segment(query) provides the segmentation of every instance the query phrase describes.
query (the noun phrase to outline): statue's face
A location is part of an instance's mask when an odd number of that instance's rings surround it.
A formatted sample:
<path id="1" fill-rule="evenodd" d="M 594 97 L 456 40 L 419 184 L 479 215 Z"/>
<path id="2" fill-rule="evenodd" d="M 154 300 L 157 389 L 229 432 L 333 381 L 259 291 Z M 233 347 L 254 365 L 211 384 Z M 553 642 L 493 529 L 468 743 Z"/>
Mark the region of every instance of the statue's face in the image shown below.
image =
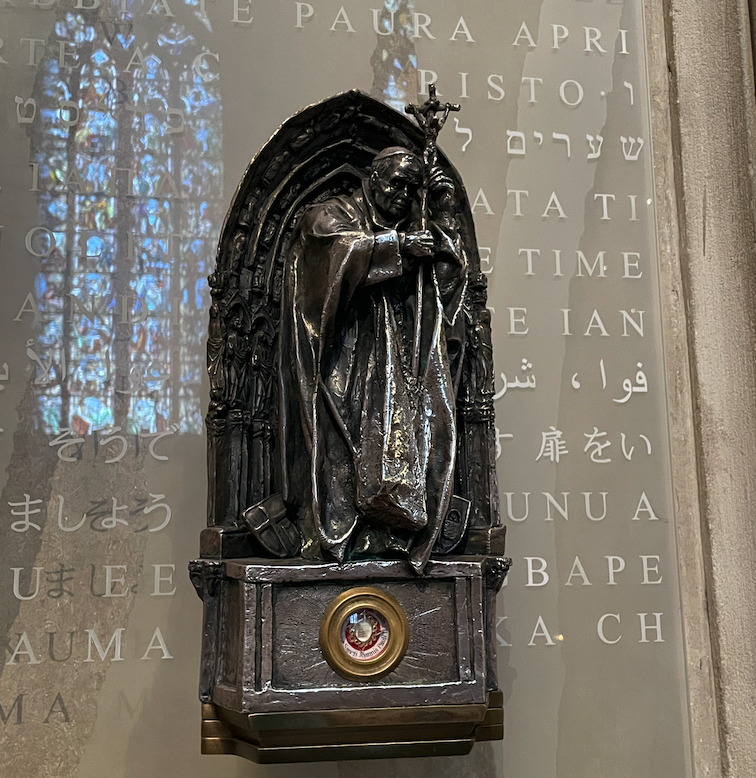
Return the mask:
<path id="1" fill-rule="evenodd" d="M 379 172 L 375 170 L 370 179 L 370 185 L 373 201 L 378 211 L 383 217 L 398 222 L 405 218 L 409 215 L 421 184 L 421 175 L 417 160 L 411 157 L 403 156 L 390 157 Z"/>

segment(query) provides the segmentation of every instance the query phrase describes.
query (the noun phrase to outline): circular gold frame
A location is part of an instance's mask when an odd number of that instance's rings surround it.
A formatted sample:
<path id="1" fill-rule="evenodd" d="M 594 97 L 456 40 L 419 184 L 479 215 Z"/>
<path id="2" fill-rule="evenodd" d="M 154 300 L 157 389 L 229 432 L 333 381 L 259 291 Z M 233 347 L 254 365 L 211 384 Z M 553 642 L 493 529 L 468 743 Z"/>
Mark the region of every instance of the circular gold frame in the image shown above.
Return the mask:
<path id="1" fill-rule="evenodd" d="M 319 629 L 319 641 L 322 653 L 332 669 L 340 675 L 350 680 L 360 680 L 377 679 L 389 673 L 401 662 L 407 649 L 409 640 L 409 624 L 404 610 L 393 596 L 382 590 L 372 587 L 355 587 L 342 593 L 331 602 L 325 612 Z M 359 661 L 352 658 L 344 651 L 341 642 L 341 632 L 344 621 L 351 613 L 360 608 L 371 608 L 378 612 L 388 623 L 389 631 L 389 640 L 386 650 L 379 656 L 369 661 Z"/>

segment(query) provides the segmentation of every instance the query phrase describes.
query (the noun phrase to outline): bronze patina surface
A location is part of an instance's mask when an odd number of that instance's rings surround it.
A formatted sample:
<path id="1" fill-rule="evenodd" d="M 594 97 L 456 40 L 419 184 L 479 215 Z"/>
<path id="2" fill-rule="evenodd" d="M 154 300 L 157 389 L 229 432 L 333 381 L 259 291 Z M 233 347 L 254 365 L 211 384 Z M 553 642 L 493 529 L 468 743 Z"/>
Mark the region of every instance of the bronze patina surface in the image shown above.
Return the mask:
<path id="1" fill-rule="evenodd" d="M 361 758 L 398 758 L 402 757 L 463 755 L 469 753 L 475 742 L 501 739 L 503 735 L 503 695 L 499 691 L 491 693 L 486 705 L 404 707 L 398 708 L 321 711 L 317 714 L 303 713 L 233 715 L 208 703 L 202 705 L 202 754 L 233 754 L 261 763 L 324 761 Z"/>
<path id="2" fill-rule="evenodd" d="M 216 267 L 209 280 L 212 298 L 208 344 L 210 403 L 208 417 L 209 521 L 189 573 L 205 605 L 200 696 L 204 705 L 203 752 L 232 753 L 265 762 L 467 753 L 476 740 L 501 737 L 503 719 L 496 678 L 495 598 L 507 572 L 495 471 L 494 395 L 490 319 L 470 205 L 458 173 L 437 146 L 437 137 L 454 105 L 440 103 L 432 86 L 426 103 L 406 107 L 414 120 L 355 90 L 308 107 L 287 121 L 252 161 L 237 190 L 221 234 Z"/>

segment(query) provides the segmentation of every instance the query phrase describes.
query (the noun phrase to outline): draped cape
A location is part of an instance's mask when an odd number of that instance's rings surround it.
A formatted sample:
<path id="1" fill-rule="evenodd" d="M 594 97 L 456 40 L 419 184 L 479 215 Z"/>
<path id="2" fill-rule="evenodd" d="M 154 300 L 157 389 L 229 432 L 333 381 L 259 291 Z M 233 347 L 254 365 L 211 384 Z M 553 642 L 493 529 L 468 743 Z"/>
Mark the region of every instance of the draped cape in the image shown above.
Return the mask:
<path id="1" fill-rule="evenodd" d="M 442 523 L 452 494 L 456 445 L 455 390 L 462 305 L 468 266 L 453 219 L 431 219 L 429 227 L 436 240 L 435 256 L 424 267 L 420 376 L 410 373 L 415 323 L 417 268 L 401 257 L 398 226 L 382 225 L 364 187 L 350 196 L 336 197 L 306 209 L 291 239 L 282 299 L 279 363 L 280 441 L 284 499 L 300 525 L 306 556 L 320 556 L 320 548 L 337 560 L 392 553 L 406 555 L 417 572 L 423 571 Z"/>

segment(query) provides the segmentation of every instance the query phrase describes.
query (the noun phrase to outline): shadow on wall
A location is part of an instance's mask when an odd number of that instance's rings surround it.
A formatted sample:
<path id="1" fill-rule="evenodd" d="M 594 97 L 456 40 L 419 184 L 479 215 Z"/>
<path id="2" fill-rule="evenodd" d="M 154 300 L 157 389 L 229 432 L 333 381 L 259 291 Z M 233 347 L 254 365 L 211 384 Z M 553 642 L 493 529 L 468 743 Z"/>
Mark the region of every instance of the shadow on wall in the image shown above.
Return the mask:
<path id="1" fill-rule="evenodd" d="M 506 778 L 497 772 L 494 750 L 495 746 L 489 742 L 475 744 L 469 755 L 461 756 L 429 757 L 425 758 L 352 761 L 337 762 L 337 778 L 352 778 L 358 774 L 361 778 Z"/>

